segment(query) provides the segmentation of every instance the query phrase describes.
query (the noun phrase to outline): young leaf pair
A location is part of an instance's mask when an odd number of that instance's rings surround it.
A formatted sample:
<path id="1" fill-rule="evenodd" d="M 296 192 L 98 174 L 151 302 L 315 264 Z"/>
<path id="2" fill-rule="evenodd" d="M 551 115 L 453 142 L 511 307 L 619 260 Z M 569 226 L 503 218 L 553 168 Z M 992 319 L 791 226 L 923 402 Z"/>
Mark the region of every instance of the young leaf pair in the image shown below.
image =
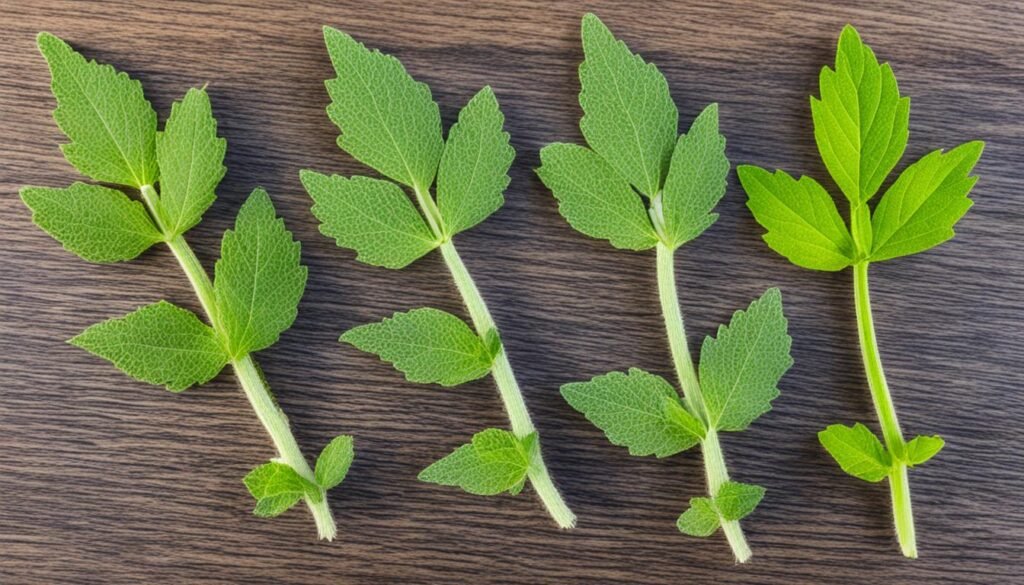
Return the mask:
<path id="1" fill-rule="evenodd" d="M 510 420 L 511 431 L 491 427 L 475 434 L 469 442 L 423 470 L 418 477 L 423 481 L 459 487 L 476 495 L 519 494 L 528 480 L 559 527 L 571 528 L 576 520 L 554 485 L 542 457 L 539 436 L 531 420 L 493 318 L 454 245 L 453 237 L 483 221 L 501 207 L 514 152 L 503 129 L 504 118 L 489 86 L 478 92 L 462 110 L 445 139 L 442 135 L 440 113 L 428 87 L 412 78 L 397 59 L 366 47 L 341 31 L 324 27 L 325 45 L 338 77 L 325 82 L 331 101 L 326 113 L 341 131 L 338 147 L 387 178 L 327 176 L 307 169 L 300 178 L 313 201 L 321 232 L 342 247 L 355 250 L 357 261 L 398 270 L 438 248 L 469 313 L 472 326 L 456 316 L 434 308 L 419 308 L 347 331 L 340 339 L 389 362 L 410 381 L 455 386 L 492 374 Z"/>
<path id="2" fill-rule="evenodd" d="M 107 360 L 132 377 L 177 392 L 210 380 L 230 363 L 245 394 L 278 450 L 278 458 L 254 469 L 243 481 L 257 501 L 255 515 L 277 516 L 304 499 L 313 514 L 320 538 L 333 539 L 337 529 L 324 493 L 343 481 L 353 457 L 352 437 L 339 435 L 321 453 L 311 470 L 251 353 L 269 348 L 294 321 L 308 272 L 300 263 L 300 246 L 285 228 L 265 191 L 256 188 L 239 211 L 234 229 L 225 233 L 214 279 L 210 279 L 183 236 L 198 223 L 215 198 L 215 190 L 224 175 L 225 140 L 219 137 L 208 96 L 203 89 L 192 89 L 174 105 L 162 131 L 157 131 L 157 117 L 139 82 L 109 66 L 88 61 L 58 37 L 41 32 L 37 42 L 52 74 L 52 91 L 58 102 L 53 118 L 70 141 L 61 147 L 68 161 L 86 177 L 139 193 L 134 199 L 121 189 L 77 182 L 66 188 L 24 187 L 20 197 L 32 211 L 34 222 L 75 254 L 91 262 L 105 263 L 131 260 L 158 242 L 168 245 L 197 294 L 207 322 L 188 310 L 162 300 L 126 315 L 91 326 L 69 342 Z"/>
<path id="3" fill-rule="evenodd" d="M 811 177 L 794 178 L 782 171 L 770 172 L 754 166 L 739 166 L 738 175 L 749 197 L 747 205 L 767 232 L 763 237 L 771 248 L 800 267 L 824 271 L 838 271 L 853 266 L 854 295 L 862 357 L 885 445 L 864 424 L 830 426 L 818 434 L 821 443 L 847 473 L 871 483 L 889 479 L 896 532 L 904 556 L 918 556 L 908 481 L 907 468 L 922 464 L 940 451 L 945 442 L 938 436 L 919 436 L 905 442 L 880 361 L 868 290 L 869 264 L 925 251 L 953 237 L 953 227 L 972 205 L 968 195 L 978 178 L 969 175 L 983 151 L 982 141 L 967 142 L 946 152 L 936 149 L 902 170 L 872 210 L 869 204 L 906 150 L 909 131 L 909 98 L 901 96 L 891 66 L 880 63 L 852 26 L 846 26 L 840 35 L 834 68 L 822 67 L 819 81 L 821 98 L 810 98 L 814 134 L 820 155 L 832 178 L 849 203 L 849 226 L 843 219 L 829 193 Z"/>
<path id="4" fill-rule="evenodd" d="M 717 337 L 706 337 L 700 351 L 699 373 L 690 356 L 674 278 L 674 251 L 706 230 L 718 217 L 712 211 L 725 192 L 729 163 L 725 154 L 725 139 L 718 131 L 718 107 L 712 103 L 694 120 L 686 134 L 678 135 L 678 113 L 663 75 L 615 37 L 596 16 L 588 13 L 581 24 L 585 59 L 579 69 L 583 115 L 579 125 L 588 145 L 553 144 L 542 149 L 539 176 L 557 198 L 560 212 L 575 229 L 591 237 L 608 240 L 614 247 L 636 251 L 656 248 L 658 291 L 671 352 L 682 395 L 664 378 L 635 368 L 561 387 L 566 401 L 604 431 L 613 444 L 627 447 L 631 454 L 664 457 L 701 445 L 707 477 L 707 496 L 693 498 L 676 523 L 680 531 L 695 536 L 710 536 L 721 527 L 739 563 L 748 560 L 752 554 L 738 522 L 756 508 L 766 490 L 760 486 L 730 481 L 717 433 L 743 430 L 769 409 L 779 393 L 777 383 L 791 365 L 789 336 L 778 289 L 769 289 L 745 311 L 736 311 L 728 325 L 719 327 Z"/>

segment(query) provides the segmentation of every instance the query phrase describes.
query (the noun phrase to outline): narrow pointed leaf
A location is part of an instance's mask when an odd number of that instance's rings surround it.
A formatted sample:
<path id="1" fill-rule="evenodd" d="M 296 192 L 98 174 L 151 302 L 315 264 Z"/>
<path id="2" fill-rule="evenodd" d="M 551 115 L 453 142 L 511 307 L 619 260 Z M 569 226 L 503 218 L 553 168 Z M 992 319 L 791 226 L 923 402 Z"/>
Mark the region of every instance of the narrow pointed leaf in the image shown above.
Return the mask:
<path id="1" fill-rule="evenodd" d="M 873 214 L 872 221 L 874 235 L 871 261 L 879 261 L 919 253 L 954 237 L 953 227 L 972 205 L 968 195 L 977 179 L 969 174 L 981 155 L 985 143 L 976 141 L 966 143 L 944 153 L 940 150 L 933 151 L 905 169 L 880 200 Z"/>
<path id="2" fill-rule="evenodd" d="M 666 400 L 679 400 L 676 390 L 663 378 L 632 367 L 628 373 L 614 372 L 596 377 L 589 381 L 566 384 L 561 387 L 561 394 L 572 407 L 583 414 L 596 426 L 604 431 L 610 441 L 615 445 L 627 447 L 631 455 L 654 455 L 658 457 L 666 457 L 688 449 L 699 442 L 700 436 L 693 433 L 687 426 L 679 424 L 666 407 Z"/>
<path id="3" fill-rule="evenodd" d="M 851 427 L 835 424 L 818 433 L 819 440 L 844 471 L 849 474 L 869 482 L 877 482 L 887 477 L 891 470 L 892 460 L 890 455 L 874 433 L 860 422 Z"/>
<path id="4" fill-rule="evenodd" d="M 670 96 L 667 81 L 654 65 L 646 63 L 640 56 L 633 54 L 623 42 L 616 39 L 606 26 L 594 14 L 586 14 L 582 23 L 582 39 L 585 58 L 579 69 L 581 88 L 579 99 L 584 115 L 580 122 L 580 128 L 590 147 L 614 168 L 622 177 L 647 196 L 653 198 L 661 188 L 677 136 L 678 111 Z"/>
<path id="5" fill-rule="evenodd" d="M 752 212 L 755 218 L 768 232 L 762 237 L 771 248 L 798 266 L 822 271 L 839 271 L 849 266 L 855 261 L 854 242 L 831 197 L 820 184 L 809 177 L 802 177 L 797 181 L 783 171 L 769 172 L 754 166 L 743 165 L 737 168 L 739 178 L 748 196 L 747 206 Z"/>
<path id="6" fill-rule="evenodd" d="M 508 491 L 517 493 L 521 490 L 527 474 L 529 463 L 519 439 L 509 432 L 501 429 L 487 429 L 473 436 L 472 443 L 461 446 L 452 453 L 423 470 L 418 476 L 421 481 L 443 485 L 457 486 L 470 493 L 478 495 L 494 495 Z"/>
<path id="7" fill-rule="evenodd" d="M 172 105 L 171 113 L 162 132 L 156 137 L 156 152 L 160 170 L 160 207 L 163 214 L 168 237 L 182 234 L 200 222 L 204 213 L 216 199 L 215 190 L 226 172 L 226 168 L 223 163 L 226 149 L 226 140 L 217 136 L 217 123 L 213 116 L 209 98 L 205 90 L 192 88 L 188 91 L 182 100 Z"/>
<path id="8" fill-rule="evenodd" d="M 123 261 L 133 259 L 163 238 L 141 203 L 130 199 L 120 191 L 97 185 L 75 183 L 64 189 L 37 187 L 26 187 L 20 190 L 21 199 L 33 212 L 33 221 L 70 251 L 88 261 L 101 263 Z"/>
<path id="9" fill-rule="evenodd" d="M 944 446 L 944 440 L 938 436 L 917 436 L 906 444 L 905 451 L 905 457 L 906 463 L 912 467 L 926 462 L 936 455 Z"/>
<path id="10" fill-rule="evenodd" d="M 323 449 L 318 457 L 315 468 L 315 478 L 318 485 L 325 490 L 329 490 L 342 482 L 347 474 L 354 457 L 353 438 L 347 435 L 342 435 L 335 438 Z"/>
<path id="11" fill-rule="evenodd" d="M 336 175 L 330 177 L 311 171 L 302 171 L 299 178 L 315 203 L 311 210 L 319 220 L 321 233 L 336 240 L 338 246 L 356 251 L 358 260 L 367 264 L 395 269 L 402 268 L 436 248 L 440 243 L 409 198 L 398 185 L 388 181 L 359 176 L 348 178 Z"/>
<path id="12" fill-rule="evenodd" d="M 822 159 L 836 183 L 854 208 L 872 198 L 904 152 L 908 140 L 909 98 L 901 98 L 895 77 L 888 63 L 880 65 L 872 50 L 863 43 L 855 29 L 847 24 L 840 36 L 834 69 L 823 67 L 819 78 L 821 98 L 810 98 L 815 136 Z"/>
<path id="13" fill-rule="evenodd" d="M 480 378 L 490 371 L 493 357 L 484 342 L 464 321 L 449 313 L 431 308 L 421 308 L 406 312 L 400 312 L 380 322 L 360 326 L 347 331 L 340 340 L 351 344 L 360 350 L 376 354 L 384 361 L 390 362 L 412 382 L 435 383 L 445 386 L 453 386 Z"/>
<path id="14" fill-rule="evenodd" d="M 587 148 L 571 144 L 552 144 L 543 148 L 540 155 L 542 164 L 537 173 L 559 202 L 559 212 L 577 230 L 591 237 L 608 240 L 616 248 L 642 250 L 655 247 L 658 238 L 640 195 L 599 156 Z"/>
<path id="15" fill-rule="evenodd" d="M 70 142 L 60 147 L 68 161 L 83 174 L 98 181 L 138 187 L 156 182 L 158 175 L 155 148 L 157 115 L 145 97 L 140 83 L 110 66 L 89 61 L 56 36 L 43 32 L 37 36 L 38 46 L 49 66 L 52 77 L 51 88 L 58 104 L 53 117 Z"/>
<path id="16" fill-rule="evenodd" d="M 717 104 L 711 104 L 694 120 L 688 132 L 680 136 L 674 149 L 662 197 L 663 212 L 669 245 L 675 247 L 696 238 L 719 217 L 713 210 L 726 191 L 726 181 L 730 166 L 725 154 L 725 138 L 719 132 Z"/>
<path id="17" fill-rule="evenodd" d="M 787 332 L 787 321 L 782 310 L 781 293 L 777 288 L 768 290 L 745 310 L 735 312 L 728 326 L 720 326 L 716 338 L 706 337 L 701 348 L 699 373 L 701 386 L 711 427 L 725 431 L 742 431 L 754 420 L 771 408 L 771 403 L 779 394 L 777 383 L 793 363 L 790 353 L 791 339 Z"/>
<path id="18" fill-rule="evenodd" d="M 219 317 L 224 326 L 230 353 L 234 358 L 266 348 L 276 342 L 280 334 L 289 328 L 296 318 L 298 304 L 304 291 L 308 269 L 300 264 L 300 245 L 277 216 L 269 196 L 263 189 L 255 189 L 237 214 L 235 229 L 226 231 L 222 241 L 221 258 L 216 262 L 214 286 Z"/>
<path id="19" fill-rule="evenodd" d="M 727 481 L 719 489 L 714 499 L 715 505 L 722 519 L 730 521 L 738 521 L 752 513 L 762 499 L 766 490 L 761 486 L 731 481 Z"/>
<path id="20" fill-rule="evenodd" d="M 70 343 L 108 360 L 131 377 L 153 384 L 163 385 L 172 391 L 182 391 L 193 385 L 207 382 L 220 372 L 230 359 L 213 329 L 200 321 L 194 313 L 161 300 L 154 304 L 143 307 L 125 316 L 93 325 L 72 339 Z"/>
<path id="21" fill-rule="evenodd" d="M 450 236 L 475 226 L 501 207 L 504 201 L 503 193 L 510 181 L 507 173 L 516 153 L 509 143 L 509 134 L 503 130 L 504 119 L 492 90 L 489 86 L 479 91 L 461 111 L 457 122 L 451 127 L 440 162 L 437 178 L 437 203 L 446 235 Z"/>
<path id="22" fill-rule="evenodd" d="M 324 35 L 326 46 L 337 76 L 325 83 L 332 102 L 327 109 L 328 117 L 342 130 L 338 140 L 339 147 L 385 176 L 406 185 L 428 189 L 433 182 L 443 148 L 439 110 L 427 85 L 414 80 L 396 58 L 368 48 L 345 33 L 325 26 Z"/>

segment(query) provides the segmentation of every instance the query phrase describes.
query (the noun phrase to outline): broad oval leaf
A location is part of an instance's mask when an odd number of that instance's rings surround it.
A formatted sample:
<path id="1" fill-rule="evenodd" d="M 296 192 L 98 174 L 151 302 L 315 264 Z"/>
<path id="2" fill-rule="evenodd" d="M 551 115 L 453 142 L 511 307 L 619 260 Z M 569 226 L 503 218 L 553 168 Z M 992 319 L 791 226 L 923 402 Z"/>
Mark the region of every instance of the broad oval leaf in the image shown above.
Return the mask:
<path id="1" fill-rule="evenodd" d="M 763 498 L 766 490 L 762 486 L 731 481 L 726 481 L 719 489 L 714 498 L 715 506 L 723 519 L 730 521 L 738 521 L 751 514 Z"/>
<path id="2" fill-rule="evenodd" d="M 496 495 L 507 491 L 517 493 L 521 490 L 528 471 L 529 461 L 520 440 L 508 431 L 492 428 L 477 433 L 470 444 L 463 445 L 447 456 L 437 461 L 422 471 L 417 478 L 425 482 L 459 487 L 465 491 L 477 495 Z"/>
<path id="3" fill-rule="evenodd" d="M 341 435 L 333 439 L 321 452 L 317 459 L 314 473 L 317 484 L 326 491 L 342 483 L 354 458 L 353 437 L 348 435 Z"/>
<path id="4" fill-rule="evenodd" d="M 860 422 L 851 427 L 835 424 L 818 433 L 819 440 L 844 471 L 849 474 L 869 482 L 878 482 L 888 477 L 892 467 L 892 458 L 875 434 Z"/>
<path id="5" fill-rule="evenodd" d="M 696 497 L 689 500 L 690 507 L 677 519 L 677 527 L 680 532 L 694 537 L 708 537 L 715 533 L 720 526 L 721 520 L 712 500 L 706 497 Z"/>

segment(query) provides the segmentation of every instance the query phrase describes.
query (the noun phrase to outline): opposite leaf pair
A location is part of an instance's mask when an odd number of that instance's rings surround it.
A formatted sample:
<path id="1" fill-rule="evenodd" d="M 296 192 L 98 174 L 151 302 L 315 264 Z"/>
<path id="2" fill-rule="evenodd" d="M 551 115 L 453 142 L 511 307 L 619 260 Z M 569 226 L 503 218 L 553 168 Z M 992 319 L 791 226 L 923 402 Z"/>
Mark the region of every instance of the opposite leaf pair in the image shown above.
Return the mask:
<path id="1" fill-rule="evenodd" d="M 334 238 L 340 247 L 354 249 L 360 262 L 390 268 L 402 268 L 438 247 L 468 310 L 473 328 L 459 317 L 434 308 L 421 308 L 398 313 L 380 322 L 359 326 L 345 333 L 340 339 L 391 363 L 411 381 L 456 386 L 492 374 L 509 417 L 512 431 L 490 428 L 475 434 L 472 441 L 420 472 L 423 481 L 460 487 L 471 494 L 519 493 L 528 479 L 559 527 L 572 528 L 576 519 L 551 480 L 540 451 L 540 442 L 488 308 L 452 242 L 453 236 L 478 224 L 500 208 L 514 154 L 496 98 L 488 86 L 479 91 L 462 110 L 444 140 L 439 112 L 428 87 L 412 78 L 397 59 L 366 47 L 346 34 L 326 26 L 324 33 L 326 46 L 338 77 L 325 82 L 331 101 L 326 113 L 342 132 L 337 142 L 342 149 L 390 180 L 361 177 L 326 176 L 306 169 L 299 177 L 315 203 L 312 210 L 324 235 Z M 430 193 L 436 177 L 436 198 Z"/>
<path id="2" fill-rule="evenodd" d="M 712 211 L 725 192 L 728 170 L 724 137 L 718 133 L 718 107 L 712 103 L 695 119 L 687 133 L 677 137 L 678 113 L 663 75 L 616 39 L 596 16 L 589 14 L 583 18 L 582 36 L 585 59 L 580 68 L 582 119 L 579 125 L 589 147 L 556 143 L 541 150 L 542 166 L 536 171 L 558 200 L 560 212 L 574 228 L 589 236 L 608 240 L 614 247 L 638 250 L 656 248 L 659 298 L 682 396 L 663 378 L 632 367 L 627 374 L 616 372 L 561 387 L 566 400 L 606 433 L 611 443 L 628 447 L 632 455 L 670 456 L 700 443 L 704 454 L 709 496 L 694 498 L 676 523 L 680 531 L 696 536 L 707 536 L 722 528 L 739 563 L 752 556 L 738 521 L 753 511 L 765 493 L 763 487 L 729 481 L 718 437 L 720 431 L 741 431 L 767 410 L 779 393 L 777 383 L 792 363 L 787 325 L 778 289 L 769 289 L 745 311 L 737 311 L 728 326 L 720 326 L 717 338 L 706 337 L 701 348 L 699 376 L 689 353 L 674 277 L 674 250 L 704 232 L 718 217 Z"/>
<path id="3" fill-rule="evenodd" d="M 33 221 L 67 248 L 92 263 L 131 260 L 159 241 L 168 245 L 196 292 L 209 323 L 204 323 L 195 313 L 162 300 L 121 317 L 97 324 L 72 339 L 71 343 L 104 358 L 134 378 L 178 392 L 213 379 L 227 364 L 231 364 L 245 393 L 278 450 L 280 461 L 264 464 L 248 476 L 245 482 L 257 501 L 257 515 L 277 515 L 304 498 L 311 509 L 321 538 L 332 539 L 337 529 L 323 493 L 341 482 L 353 457 L 351 437 L 339 436 L 320 454 L 315 475 L 304 458 L 251 353 L 272 346 L 295 319 L 308 271 L 300 263 L 300 246 L 282 224 L 266 192 L 257 188 L 239 211 L 234 230 L 226 232 L 212 282 L 182 235 L 198 223 L 215 198 L 215 189 L 224 174 L 225 139 L 217 137 L 217 127 L 205 90 L 192 89 L 174 106 L 162 132 L 157 132 L 157 117 L 138 82 L 106 65 L 88 61 L 57 37 L 43 32 L 38 39 L 39 47 L 50 66 L 53 92 L 59 105 L 53 117 L 71 142 L 61 146 L 70 164 L 92 179 L 139 190 L 139 199 L 130 198 L 124 191 L 80 182 L 65 189 L 24 187 L 20 196 L 33 213 Z"/>
<path id="4" fill-rule="evenodd" d="M 861 351 L 875 409 L 880 422 L 884 444 L 865 425 L 832 425 L 819 433 L 819 440 L 845 472 L 870 482 L 890 480 L 896 533 L 905 557 L 918 556 L 907 474 L 907 469 L 931 459 L 945 444 L 939 436 L 920 436 L 904 441 L 882 368 L 874 327 L 867 281 L 868 264 L 925 251 L 953 237 L 953 227 L 973 204 L 967 196 L 978 178 L 970 175 L 985 146 L 979 141 L 968 142 L 945 152 L 934 150 L 903 170 L 871 211 L 869 203 L 902 156 L 907 146 L 909 130 L 909 98 L 901 97 L 891 66 L 880 63 L 852 26 L 847 26 L 840 35 L 834 68 L 822 67 L 820 78 L 820 99 L 810 98 L 817 147 L 829 173 L 850 205 L 849 227 L 828 192 L 812 178 L 804 176 L 797 181 L 783 171 L 770 172 L 753 166 L 739 166 L 738 175 L 749 197 L 747 204 L 759 223 L 769 231 L 763 237 L 770 247 L 800 267 L 834 272 L 852 266 L 854 270 L 854 292 Z"/>

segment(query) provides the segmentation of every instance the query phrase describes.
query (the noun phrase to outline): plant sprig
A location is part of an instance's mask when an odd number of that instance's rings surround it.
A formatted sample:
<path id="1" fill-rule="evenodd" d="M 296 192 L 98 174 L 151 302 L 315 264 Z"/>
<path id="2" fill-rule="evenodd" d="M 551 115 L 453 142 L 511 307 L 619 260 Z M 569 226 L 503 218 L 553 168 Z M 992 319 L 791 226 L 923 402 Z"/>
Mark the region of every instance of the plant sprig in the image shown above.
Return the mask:
<path id="1" fill-rule="evenodd" d="M 248 400 L 273 441 L 280 457 L 254 469 L 243 481 L 257 502 L 254 514 L 265 517 L 277 516 L 304 499 L 315 518 L 319 537 L 331 540 L 337 529 L 324 494 L 343 480 L 354 455 L 351 436 L 337 436 L 320 454 L 314 470 L 310 468 L 251 353 L 270 347 L 292 325 L 306 284 L 307 268 L 300 264 L 300 247 L 277 216 L 269 196 L 261 189 L 254 190 L 238 213 L 234 229 L 226 232 L 212 282 L 183 237 L 215 200 L 215 190 L 226 170 L 223 164 L 227 141 L 217 135 L 217 127 L 205 89 L 190 89 L 182 100 L 174 104 L 162 132 L 157 130 L 157 115 L 145 97 L 140 83 L 110 66 L 87 60 L 55 35 L 40 33 L 37 45 L 49 65 L 58 106 L 53 117 L 71 142 L 60 146 L 68 161 L 85 176 L 139 193 L 136 200 L 120 189 L 77 182 L 66 188 L 24 187 L 20 193 L 36 224 L 82 259 L 100 263 L 132 260 L 156 243 L 167 243 L 196 292 L 209 323 L 204 323 L 195 313 L 162 300 L 121 317 L 93 325 L 69 342 L 105 359 L 132 377 L 177 392 L 210 380 L 230 363 Z"/>
<path id="2" fill-rule="evenodd" d="M 396 58 L 367 48 L 342 31 L 324 27 L 325 44 L 338 77 L 325 82 L 331 99 L 327 116 L 340 128 L 339 147 L 386 178 L 327 176 L 307 169 L 300 178 L 314 203 L 312 210 L 321 223 L 320 232 L 355 252 L 357 261 L 399 270 L 433 250 L 439 249 L 467 308 L 473 327 L 457 316 L 430 307 L 397 313 L 381 322 L 359 326 L 343 334 L 341 340 L 388 361 L 411 381 L 454 386 L 492 374 L 510 419 L 511 431 L 493 428 L 476 433 L 471 441 L 423 470 L 418 477 L 425 482 L 456 486 L 476 495 L 518 494 L 528 480 L 559 527 L 571 528 L 576 520 L 552 481 L 541 454 L 540 441 L 502 345 L 496 324 L 453 244 L 452 237 L 484 220 L 504 204 L 503 192 L 510 181 L 507 173 L 515 154 L 503 127 L 504 119 L 491 87 L 484 87 L 468 102 L 443 140 L 439 109 L 426 85 L 413 79 Z"/>
<path id="3" fill-rule="evenodd" d="M 678 113 L 663 75 L 617 39 L 593 13 L 583 17 L 582 36 L 585 59 L 579 69 L 583 115 L 580 127 L 589 147 L 554 143 L 541 150 L 542 165 L 536 172 L 558 200 L 560 213 L 581 233 L 610 242 L 616 249 L 645 250 L 656 247 L 659 297 L 682 397 L 665 378 L 633 368 L 562 386 L 562 394 L 569 403 L 605 432 L 612 444 L 628 447 L 631 454 L 666 457 L 701 444 L 707 476 L 708 496 L 690 499 L 690 507 L 677 520 L 677 529 L 689 535 L 706 537 L 722 529 L 739 563 L 752 556 L 738 521 L 755 510 L 764 495 L 764 487 L 729 480 L 717 433 L 743 430 L 768 409 L 779 393 L 776 384 L 791 365 L 790 340 L 778 289 L 769 289 L 745 311 L 736 311 L 730 323 L 702 343 L 698 375 L 689 353 L 674 277 L 674 250 L 700 235 L 718 218 L 712 211 L 725 192 L 729 163 L 724 152 L 725 138 L 719 134 L 717 105 L 711 104 L 695 119 L 686 135 L 678 135 Z"/>
<path id="4" fill-rule="evenodd" d="M 890 481 L 896 533 L 904 556 L 914 558 L 918 555 L 907 473 L 908 467 L 918 466 L 937 454 L 945 442 L 938 436 L 919 436 L 905 442 L 882 368 L 872 317 L 867 278 L 870 263 L 923 252 L 953 237 L 953 227 L 973 203 L 967 196 L 978 178 L 969 175 L 984 149 L 982 141 L 967 142 L 948 151 L 934 150 L 901 171 L 872 210 L 869 204 L 904 153 L 909 135 L 909 98 L 901 96 L 890 65 L 881 64 L 853 27 L 847 25 L 840 35 L 834 68 L 822 67 L 820 78 L 820 98 L 810 98 L 816 144 L 827 170 L 849 203 L 850 219 L 847 226 L 828 191 L 810 176 L 795 179 L 782 171 L 770 172 L 754 166 L 740 166 L 737 172 L 749 198 L 747 204 L 757 221 L 768 230 L 763 237 L 771 248 L 800 267 L 833 272 L 853 266 L 855 303 L 862 357 L 885 444 L 866 425 L 832 425 L 819 433 L 819 440 L 845 472 L 869 482 Z"/>

